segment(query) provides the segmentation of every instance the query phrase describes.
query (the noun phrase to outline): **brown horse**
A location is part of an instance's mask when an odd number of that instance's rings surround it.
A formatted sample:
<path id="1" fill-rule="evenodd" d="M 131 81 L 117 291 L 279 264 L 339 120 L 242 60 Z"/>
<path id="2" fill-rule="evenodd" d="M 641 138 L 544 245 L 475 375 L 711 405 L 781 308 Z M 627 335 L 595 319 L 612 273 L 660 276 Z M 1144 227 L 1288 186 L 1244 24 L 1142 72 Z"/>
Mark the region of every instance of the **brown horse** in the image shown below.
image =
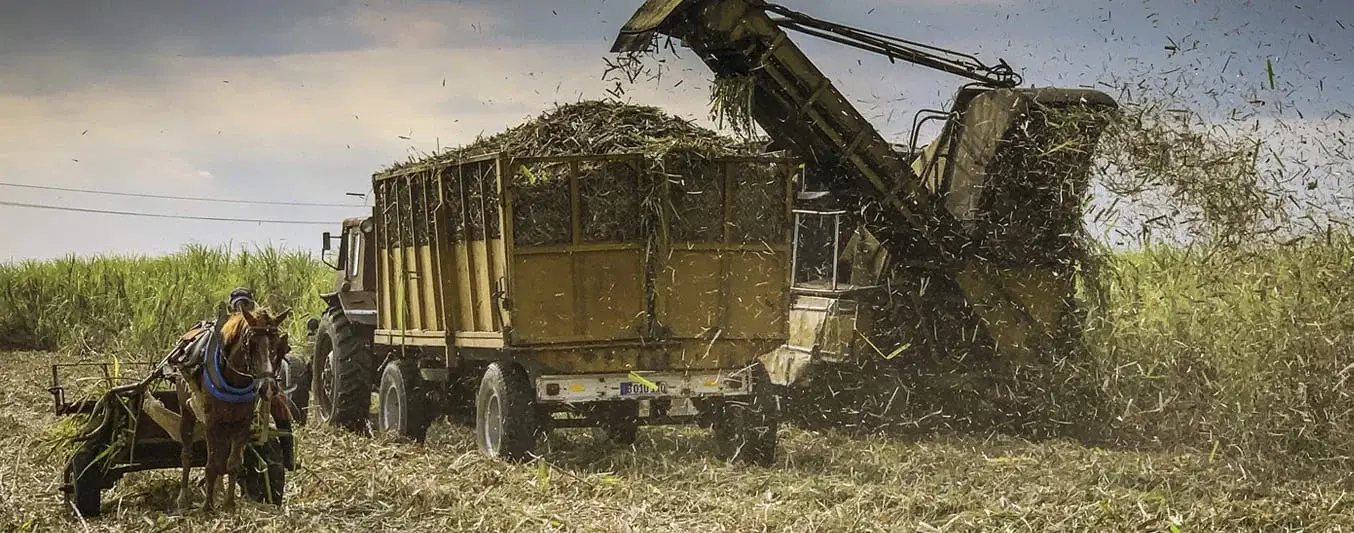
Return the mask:
<path id="1" fill-rule="evenodd" d="M 186 508 L 189 502 L 189 477 L 194 429 L 200 421 L 205 427 L 207 488 L 204 510 L 212 510 L 222 475 L 229 475 L 224 505 L 227 509 L 234 508 L 236 488 L 243 464 L 245 448 L 250 438 L 260 401 L 272 404 L 278 388 L 273 383 L 273 377 L 286 351 L 286 338 L 278 329 L 290 314 L 290 309 L 275 317 L 264 311 L 239 311 L 229 317 L 220 328 L 220 334 L 209 339 L 202 346 L 198 364 L 181 370 L 177 389 L 181 415 L 180 426 L 182 471 L 179 507 Z"/>

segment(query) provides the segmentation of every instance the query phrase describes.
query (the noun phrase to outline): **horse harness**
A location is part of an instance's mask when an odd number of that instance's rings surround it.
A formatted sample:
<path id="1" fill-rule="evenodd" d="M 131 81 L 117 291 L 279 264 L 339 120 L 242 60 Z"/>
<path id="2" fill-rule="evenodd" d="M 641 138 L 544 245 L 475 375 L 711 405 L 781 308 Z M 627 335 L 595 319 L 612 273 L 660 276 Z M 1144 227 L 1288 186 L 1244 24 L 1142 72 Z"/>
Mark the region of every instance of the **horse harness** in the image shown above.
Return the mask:
<path id="1" fill-rule="evenodd" d="M 221 333 L 221 323 L 216 321 L 205 321 L 200 323 L 182 337 L 170 360 L 178 368 L 180 376 L 188 376 L 195 372 L 202 372 L 203 389 L 215 399 L 232 404 L 240 404 L 252 402 L 258 398 L 261 378 L 240 369 L 232 369 L 238 374 L 252 378 L 250 384 L 240 387 L 234 386 L 226 382 L 223 373 L 229 363 L 225 356 L 224 340 Z M 275 326 L 246 328 L 243 337 L 239 341 L 247 351 L 258 338 L 271 339 L 281 333 Z"/>

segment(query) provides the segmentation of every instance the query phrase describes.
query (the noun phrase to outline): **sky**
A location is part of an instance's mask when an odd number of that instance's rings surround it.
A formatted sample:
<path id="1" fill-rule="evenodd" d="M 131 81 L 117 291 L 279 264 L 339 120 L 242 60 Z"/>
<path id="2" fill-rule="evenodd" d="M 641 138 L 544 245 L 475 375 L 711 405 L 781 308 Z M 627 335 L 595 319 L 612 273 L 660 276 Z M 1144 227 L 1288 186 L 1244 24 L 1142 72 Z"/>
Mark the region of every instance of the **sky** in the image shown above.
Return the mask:
<path id="1" fill-rule="evenodd" d="M 50 2 L 0 1 L 0 183 L 161 195 L 344 205 L 329 207 L 210 203 L 29 189 L 0 185 L 0 202 L 228 219 L 223 221 L 147 218 L 0 205 L 0 262 L 92 254 L 162 254 L 192 243 L 240 247 L 277 246 L 318 251 L 321 231 L 335 230 L 340 219 L 363 214 L 362 200 L 347 193 L 367 193 L 372 173 L 397 160 L 501 131 L 558 103 L 605 97 L 610 84 L 600 79 L 612 39 L 641 0 L 286 1 L 68 0 Z M 1096 86 L 1117 97 L 1163 92 L 1198 108 L 1207 120 L 1297 125 L 1316 131 L 1350 128 L 1354 105 L 1354 4 L 1344 0 L 1267 1 L 969 0 L 783 0 L 783 4 L 819 17 L 975 54 L 988 62 L 1002 57 L 1024 75 L 1026 85 Z M 916 110 L 946 106 L 963 79 L 885 60 L 801 35 L 796 40 L 887 138 L 903 143 Z M 628 88 L 626 98 L 708 124 L 708 71 L 688 52 L 670 59 L 663 79 Z M 1354 187 L 1347 168 L 1336 165 L 1322 190 L 1333 196 Z M 1310 144 L 1291 136 L 1280 145 L 1305 161 Z"/>

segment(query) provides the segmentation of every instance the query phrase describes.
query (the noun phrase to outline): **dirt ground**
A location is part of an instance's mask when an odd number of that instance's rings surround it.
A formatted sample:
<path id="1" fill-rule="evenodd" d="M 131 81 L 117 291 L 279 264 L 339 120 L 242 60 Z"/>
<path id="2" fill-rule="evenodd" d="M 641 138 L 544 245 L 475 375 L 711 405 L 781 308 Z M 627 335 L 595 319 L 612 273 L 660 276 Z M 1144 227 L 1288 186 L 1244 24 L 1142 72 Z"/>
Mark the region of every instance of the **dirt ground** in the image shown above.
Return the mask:
<path id="1" fill-rule="evenodd" d="M 75 518 L 58 491 L 61 459 L 44 456 L 38 440 L 55 422 L 47 390 L 48 363 L 65 357 L 43 353 L 0 353 L 0 450 L 0 530 L 22 531 L 882 531 L 1354 531 L 1354 486 L 1345 472 L 1277 470 L 1230 463 L 1218 451 L 1183 449 L 1144 451 L 1097 449 L 1070 442 L 1032 442 L 995 435 L 985 438 L 936 435 L 907 440 L 872 439 L 783 427 L 780 459 L 773 469 L 730 465 L 716 459 L 708 434 L 693 428 L 646 428 L 633 448 L 599 444 L 588 431 L 555 432 L 548 444 L 548 462 L 513 465 L 485 459 L 474 452 L 469 430 L 438 423 L 423 446 L 360 436 L 314 425 L 299 432 L 303 469 L 288 476 L 287 504 L 280 509 L 248 502 L 232 513 L 173 509 L 177 472 L 163 471 L 130 474 L 104 497 L 104 517 L 85 521 Z"/>

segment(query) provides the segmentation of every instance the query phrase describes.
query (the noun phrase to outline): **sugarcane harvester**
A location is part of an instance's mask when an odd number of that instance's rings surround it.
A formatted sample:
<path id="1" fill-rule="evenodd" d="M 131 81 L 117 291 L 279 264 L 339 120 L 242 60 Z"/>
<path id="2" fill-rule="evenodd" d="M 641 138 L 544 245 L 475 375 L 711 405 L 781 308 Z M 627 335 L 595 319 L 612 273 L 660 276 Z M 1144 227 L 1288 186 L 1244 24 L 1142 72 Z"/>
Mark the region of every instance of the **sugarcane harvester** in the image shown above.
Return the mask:
<path id="1" fill-rule="evenodd" d="M 622 28 L 612 52 L 636 54 L 654 51 L 659 35 L 671 37 L 696 53 L 715 74 L 715 83 L 746 87 L 745 110 L 770 138 L 772 150 L 789 150 L 807 163 L 797 199 L 789 343 L 762 358 L 780 385 L 802 384 L 814 369 L 840 364 L 861 365 L 925 355 L 954 357 L 995 356 L 1010 360 L 1038 359 L 1075 345 L 1082 326 L 1077 307 L 1077 277 L 1086 255 L 1081 242 L 1092 152 L 1116 103 L 1109 95 L 1090 89 L 1020 88 L 1022 78 L 1004 61 L 989 66 L 969 55 L 825 21 L 761 0 L 648 0 Z M 787 29 L 973 80 L 958 90 L 950 109 L 918 111 L 906 151 L 896 149 L 845 98 L 787 35 Z M 923 124 L 941 120 L 940 132 L 933 142 L 918 148 L 916 137 Z"/>

